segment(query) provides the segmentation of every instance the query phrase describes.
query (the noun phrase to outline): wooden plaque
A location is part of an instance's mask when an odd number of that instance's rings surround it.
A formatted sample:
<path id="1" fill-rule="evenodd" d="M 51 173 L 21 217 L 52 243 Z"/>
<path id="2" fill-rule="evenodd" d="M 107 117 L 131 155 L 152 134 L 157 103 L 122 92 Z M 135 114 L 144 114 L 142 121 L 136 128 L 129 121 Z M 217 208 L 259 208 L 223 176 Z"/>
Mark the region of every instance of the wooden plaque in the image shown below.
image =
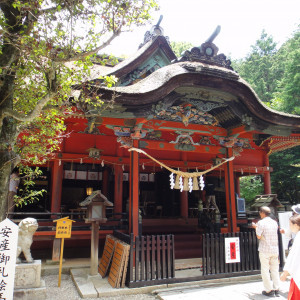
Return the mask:
<path id="1" fill-rule="evenodd" d="M 113 254 L 115 246 L 116 238 L 111 235 L 107 235 L 103 252 L 102 257 L 99 263 L 98 270 L 100 274 L 103 278 L 106 276 L 108 270 Z"/>
<path id="2" fill-rule="evenodd" d="M 117 241 L 116 244 L 114 253 L 111 267 L 108 279 L 108 281 L 112 287 L 116 288 L 120 288 L 121 280 L 123 285 L 123 277 L 124 271 L 125 261 L 128 261 L 128 254 L 130 247 L 129 245 L 124 243 L 120 241 Z"/>

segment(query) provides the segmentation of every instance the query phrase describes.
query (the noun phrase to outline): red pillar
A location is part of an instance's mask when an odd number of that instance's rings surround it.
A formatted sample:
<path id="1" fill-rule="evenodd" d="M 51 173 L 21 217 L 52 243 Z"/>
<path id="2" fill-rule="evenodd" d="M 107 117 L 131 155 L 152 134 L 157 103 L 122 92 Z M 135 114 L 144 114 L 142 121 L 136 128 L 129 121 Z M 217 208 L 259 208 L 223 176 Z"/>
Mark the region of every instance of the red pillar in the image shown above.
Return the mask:
<path id="1" fill-rule="evenodd" d="M 109 178 L 109 171 L 106 167 L 103 171 L 102 186 L 102 190 L 103 196 L 104 194 L 107 198 L 108 194 Z"/>
<path id="2" fill-rule="evenodd" d="M 184 218 L 188 218 L 188 191 L 182 191 L 180 194 L 180 205 L 181 217 Z"/>
<path id="3" fill-rule="evenodd" d="M 240 198 L 240 179 L 239 181 L 240 177 L 238 176 L 236 176 L 235 179 L 235 191 L 238 195 Z"/>
<path id="4" fill-rule="evenodd" d="M 130 187 L 129 204 L 129 232 L 134 234 L 134 236 L 138 236 L 138 221 L 139 199 L 139 156 L 138 152 L 134 151 L 130 151 L 130 179 L 129 183 Z M 133 140 L 133 147 L 134 147 L 138 148 L 138 140 Z"/>
<path id="5" fill-rule="evenodd" d="M 264 193 L 267 194 L 271 194 L 271 181 L 270 172 L 269 170 L 264 173 Z M 267 154 L 265 154 L 264 158 L 264 162 L 265 168 L 266 166 L 268 170 L 269 168 L 269 159 Z"/>
<path id="6" fill-rule="evenodd" d="M 62 185 L 63 175 L 63 163 L 59 160 L 55 160 L 53 163 L 51 178 L 51 212 L 60 212 L 61 202 Z"/>
<path id="7" fill-rule="evenodd" d="M 121 165 L 115 165 L 115 169 L 114 167 L 115 172 L 115 176 L 114 195 L 114 213 L 122 213 L 122 205 L 123 187 L 123 170 Z"/>
<path id="8" fill-rule="evenodd" d="M 230 161 L 225 164 L 225 179 L 226 201 L 226 205 L 228 224 L 228 228 L 229 232 L 236 232 L 237 230 L 236 208 L 235 192 L 234 187 L 234 178 L 233 165 L 233 161 Z M 233 154 L 232 148 L 227 148 L 227 158 L 231 157 Z"/>
<path id="9" fill-rule="evenodd" d="M 188 191 L 182 191 L 180 194 L 180 214 L 182 218 L 188 218 Z M 187 164 L 187 153 L 185 152 L 181 152 L 181 158 L 184 162 L 186 166 Z M 184 169 L 182 170 L 185 172 L 188 170 Z"/>

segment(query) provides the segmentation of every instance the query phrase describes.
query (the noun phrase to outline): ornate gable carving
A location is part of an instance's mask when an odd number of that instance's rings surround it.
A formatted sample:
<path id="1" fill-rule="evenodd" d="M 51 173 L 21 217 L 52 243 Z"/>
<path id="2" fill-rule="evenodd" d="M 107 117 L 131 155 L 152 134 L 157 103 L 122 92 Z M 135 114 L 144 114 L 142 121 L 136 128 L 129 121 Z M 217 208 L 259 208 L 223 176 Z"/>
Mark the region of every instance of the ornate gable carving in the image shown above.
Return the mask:
<path id="1" fill-rule="evenodd" d="M 218 66 L 233 70 L 231 66 L 231 61 L 227 59 L 225 55 L 223 54 L 217 54 L 219 49 L 218 48 L 213 42 L 213 41 L 220 31 L 221 27 L 219 25 L 214 32 L 205 43 L 204 43 L 199 47 L 195 47 L 190 50 L 185 51 L 182 57 L 178 60 L 179 62 L 188 61 L 200 62 L 204 63 Z"/>

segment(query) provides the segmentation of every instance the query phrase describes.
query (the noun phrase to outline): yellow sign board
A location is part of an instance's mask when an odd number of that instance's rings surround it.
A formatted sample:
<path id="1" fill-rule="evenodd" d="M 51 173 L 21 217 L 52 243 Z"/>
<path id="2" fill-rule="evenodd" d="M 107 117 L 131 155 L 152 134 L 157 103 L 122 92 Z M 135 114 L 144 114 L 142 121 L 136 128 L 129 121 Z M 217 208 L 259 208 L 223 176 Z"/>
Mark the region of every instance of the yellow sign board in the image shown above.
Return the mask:
<path id="1" fill-rule="evenodd" d="M 70 238 L 71 236 L 72 226 L 72 222 L 76 222 L 74 221 L 69 219 L 69 217 L 65 217 L 57 220 L 52 221 L 55 222 L 57 222 L 56 229 L 56 238 L 61 238 L 61 244 L 60 259 L 59 276 L 58 283 L 58 287 L 60 287 L 61 283 L 61 278 L 62 264 L 63 256 L 64 242 L 64 238 Z"/>
<path id="2" fill-rule="evenodd" d="M 74 221 L 69 219 L 69 217 L 67 217 L 53 221 L 56 222 L 57 222 L 56 229 L 56 238 L 70 238 L 71 236 L 72 226 L 72 222 L 76 222 Z"/>

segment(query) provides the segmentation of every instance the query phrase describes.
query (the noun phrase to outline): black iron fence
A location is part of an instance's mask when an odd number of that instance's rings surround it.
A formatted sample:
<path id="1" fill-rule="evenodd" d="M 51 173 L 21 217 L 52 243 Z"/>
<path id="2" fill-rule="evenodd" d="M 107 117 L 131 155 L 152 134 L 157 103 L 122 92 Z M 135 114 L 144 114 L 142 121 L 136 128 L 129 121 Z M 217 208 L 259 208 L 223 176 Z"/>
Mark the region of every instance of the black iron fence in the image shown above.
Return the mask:
<path id="1" fill-rule="evenodd" d="M 260 266 L 258 254 L 258 243 L 254 230 L 247 232 L 220 234 L 221 233 L 208 234 L 203 234 L 202 239 L 202 247 L 199 251 L 199 258 L 202 249 L 202 267 L 199 264 L 199 276 L 189 277 L 184 278 L 181 276 L 176 277 L 175 268 L 175 260 L 174 251 L 175 247 L 173 235 L 142 236 L 136 237 L 134 241 L 134 236 L 114 231 L 114 236 L 127 243 L 130 244 L 130 259 L 128 267 L 127 278 L 126 283 L 128 287 L 136 287 L 179 282 L 197 281 L 218 278 L 260 274 Z M 225 256 L 225 239 L 228 237 L 239 237 L 240 262 L 232 263 L 226 263 Z"/>
<path id="2" fill-rule="evenodd" d="M 212 275 L 224 274 L 247 273 L 247 274 L 251 273 L 255 274 L 260 270 L 260 266 L 258 254 L 258 241 L 254 231 L 247 232 L 232 233 L 220 234 L 203 234 L 203 243 L 202 247 L 203 255 L 202 261 L 203 265 L 203 276 Z M 239 242 L 240 262 L 232 263 L 226 263 L 225 254 L 225 239 L 232 237 L 239 237 Z"/>
<path id="3" fill-rule="evenodd" d="M 138 236 L 134 239 L 132 233 L 130 236 L 119 232 L 114 231 L 114 236 L 125 242 L 130 244 L 130 258 L 127 276 L 127 283 L 128 287 L 137 287 L 161 284 L 172 282 L 174 282 L 175 272 L 174 242 L 174 235 L 164 235 Z"/>

